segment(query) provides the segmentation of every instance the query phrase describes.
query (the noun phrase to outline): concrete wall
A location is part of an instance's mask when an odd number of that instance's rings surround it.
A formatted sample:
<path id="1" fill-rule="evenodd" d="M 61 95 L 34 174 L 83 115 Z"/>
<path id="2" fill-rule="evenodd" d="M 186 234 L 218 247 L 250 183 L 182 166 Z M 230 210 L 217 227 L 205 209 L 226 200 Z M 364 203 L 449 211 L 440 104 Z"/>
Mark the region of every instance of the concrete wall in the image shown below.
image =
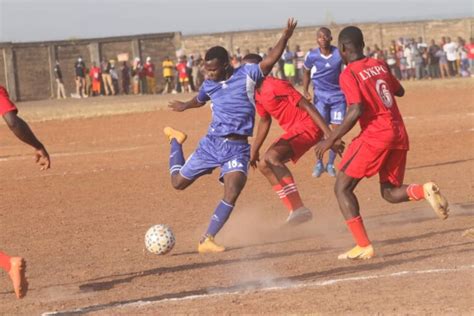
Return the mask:
<path id="1" fill-rule="evenodd" d="M 258 46 L 263 53 L 277 41 L 281 33 L 281 29 L 264 30 L 220 33 L 187 36 L 183 36 L 179 33 L 166 33 L 69 41 L 63 41 L 32 43 L 0 43 L 0 84 L 8 88 L 12 100 L 26 100 L 43 99 L 54 97 L 56 88 L 52 69 L 57 58 L 60 62 L 64 79 L 66 91 L 69 94 L 75 91 L 75 81 L 74 64 L 78 57 L 82 56 L 88 68 L 93 60 L 98 62 L 103 58 L 117 60 L 117 54 L 128 53 L 131 62 L 137 56 L 144 60 L 149 55 L 156 66 L 156 76 L 159 87 L 163 84 L 161 63 L 166 55 L 174 59 L 176 50 L 183 49 L 186 55 L 199 53 L 203 55 L 209 47 L 217 45 L 223 46 L 233 53 L 238 46 L 243 54 L 247 50 L 255 52 Z M 462 37 L 467 40 L 474 35 L 474 18 L 461 19 L 387 23 L 374 23 L 356 24 L 364 31 L 367 47 L 376 44 L 383 48 L 387 46 L 391 41 L 400 37 L 422 37 L 426 41 L 433 39 L 439 40 L 441 36 Z M 292 49 L 298 43 L 304 51 L 316 46 L 315 35 L 316 29 L 320 26 L 298 27 L 290 43 Z M 334 39 L 345 25 L 330 25 Z"/>
<path id="2" fill-rule="evenodd" d="M 65 88 L 68 95 L 75 92 L 75 74 L 74 65 L 78 57 L 82 57 L 88 69 L 93 62 L 99 63 L 103 58 L 117 60 L 117 54 L 128 53 L 129 57 L 129 66 L 135 57 L 139 57 L 144 61 L 146 57 L 150 56 L 157 67 L 156 75 L 159 85 L 161 81 L 161 61 L 167 56 L 174 57 L 176 50 L 180 47 L 180 33 L 160 33 L 162 34 L 138 35 L 134 36 L 79 40 L 75 41 L 60 41 L 36 43 L 0 43 L 0 84 L 7 87 L 11 98 L 16 101 L 47 99 L 55 96 L 56 88 L 54 74 L 52 70 L 56 59 L 60 62 Z M 116 66 L 119 71 L 121 66 L 117 62 Z"/>

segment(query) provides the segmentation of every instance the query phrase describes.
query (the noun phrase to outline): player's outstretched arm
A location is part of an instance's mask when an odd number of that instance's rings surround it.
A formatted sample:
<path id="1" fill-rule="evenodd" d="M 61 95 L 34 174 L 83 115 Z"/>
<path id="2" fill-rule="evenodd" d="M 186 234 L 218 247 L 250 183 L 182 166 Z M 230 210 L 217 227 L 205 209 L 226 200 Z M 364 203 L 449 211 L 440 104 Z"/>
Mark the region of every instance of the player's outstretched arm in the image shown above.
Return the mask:
<path id="1" fill-rule="evenodd" d="M 201 107 L 206 104 L 204 103 L 206 102 L 202 103 L 197 100 L 197 97 L 194 97 L 194 98 L 190 100 L 185 102 L 176 100 L 171 101 L 168 106 L 170 108 L 174 111 L 180 112 L 184 111 L 188 109 Z"/>
<path id="2" fill-rule="evenodd" d="M 293 18 L 288 19 L 286 28 L 284 30 L 282 35 L 276 44 L 271 50 L 265 58 L 260 63 L 260 68 L 265 76 L 270 73 L 274 65 L 280 58 L 286 46 L 288 41 L 292 37 L 293 32 L 297 25 L 297 21 Z"/>
<path id="3" fill-rule="evenodd" d="M 257 168 L 257 163 L 259 160 L 259 151 L 262 145 L 268 134 L 272 121 L 271 115 L 267 115 L 260 118 L 255 139 L 251 147 L 251 151 L 250 164 L 253 168 Z"/>
<path id="4" fill-rule="evenodd" d="M 318 143 L 315 147 L 315 153 L 318 158 L 322 158 L 324 153 L 333 146 L 336 140 L 340 139 L 352 129 L 357 122 L 359 118 L 363 112 L 363 105 L 359 103 L 355 104 L 348 105 L 348 111 L 345 116 L 343 122 L 334 130 L 330 133 L 330 137 Z"/>
<path id="5" fill-rule="evenodd" d="M 43 144 L 39 141 L 25 121 L 19 117 L 15 111 L 11 111 L 6 113 L 3 117 L 8 126 L 18 139 L 35 148 L 35 161 L 40 165 L 40 169 L 43 170 L 49 169 L 51 165 L 49 154 Z"/>

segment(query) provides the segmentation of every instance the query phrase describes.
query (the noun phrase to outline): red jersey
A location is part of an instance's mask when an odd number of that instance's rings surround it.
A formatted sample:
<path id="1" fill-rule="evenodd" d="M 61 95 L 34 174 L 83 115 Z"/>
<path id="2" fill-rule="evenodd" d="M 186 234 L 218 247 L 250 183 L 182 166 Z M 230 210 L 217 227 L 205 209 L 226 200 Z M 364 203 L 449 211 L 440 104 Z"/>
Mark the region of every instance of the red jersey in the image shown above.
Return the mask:
<path id="1" fill-rule="evenodd" d="M 384 62 L 366 57 L 366 58 L 350 63 L 341 74 L 339 79 L 341 88 L 345 95 L 348 106 L 359 103 L 363 104 L 363 112 L 359 119 L 361 130 L 359 137 L 376 148 L 397 149 L 408 149 L 408 136 L 394 96 L 394 93 L 402 87 L 399 82 L 391 73 Z"/>
<path id="2" fill-rule="evenodd" d="M 154 64 L 150 63 L 146 63 L 144 66 L 145 74 L 147 77 L 154 78 L 155 76 L 154 70 L 155 70 Z"/>
<path id="3" fill-rule="evenodd" d="M 0 115 L 2 115 L 2 116 L 8 112 L 13 111 L 17 111 L 17 109 L 16 107 L 10 99 L 8 93 L 4 87 L 0 85 Z"/>
<path id="4" fill-rule="evenodd" d="M 468 59 L 474 59 L 474 44 L 470 43 L 465 45 L 465 50 L 466 48 L 467 52 Z"/>
<path id="5" fill-rule="evenodd" d="M 95 66 L 94 66 L 90 68 L 89 76 L 95 81 L 99 81 L 100 83 L 101 77 L 100 79 L 101 69 L 99 67 Z"/>
<path id="6" fill-rule="evenodd" d="M 287 81 L 268 76 L 263 82 L 259 90 L 255 92 L 256 109 L 258 114 L 262 117 L 269 115 L 277 120 L 283 130 L 288 131 L 292 126 L 303 124 L 308 124 L 315 125 L 308 113 L 297 106 L 303 96 Z"/>
<path id="7" fill-rule="evenodd" d="M 179 78 L 182 79 L 188 78 L 187 71 L 186 63 L 184 62 L 182 62 L 176 65 L 176 69 L 177 69 L 179 74 Z"/>

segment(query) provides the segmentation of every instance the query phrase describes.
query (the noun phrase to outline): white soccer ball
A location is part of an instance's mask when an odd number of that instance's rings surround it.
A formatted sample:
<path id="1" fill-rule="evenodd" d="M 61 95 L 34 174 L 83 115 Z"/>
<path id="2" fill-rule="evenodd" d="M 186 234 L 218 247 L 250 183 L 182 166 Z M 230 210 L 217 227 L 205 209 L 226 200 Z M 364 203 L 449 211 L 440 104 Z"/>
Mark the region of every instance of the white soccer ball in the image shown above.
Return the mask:
<path id="1" fill-rule="evenodd" d="M 162 224 L 157 224 L 159 225 L 155 225 L 148 229 L 145 236 L 145 243 L 146 249 L 150 252 L 154 254 L 161 255 L 165 254 L 172 250 L 175 244 L 175 237 L 170 227 L 166 225 Z"/>

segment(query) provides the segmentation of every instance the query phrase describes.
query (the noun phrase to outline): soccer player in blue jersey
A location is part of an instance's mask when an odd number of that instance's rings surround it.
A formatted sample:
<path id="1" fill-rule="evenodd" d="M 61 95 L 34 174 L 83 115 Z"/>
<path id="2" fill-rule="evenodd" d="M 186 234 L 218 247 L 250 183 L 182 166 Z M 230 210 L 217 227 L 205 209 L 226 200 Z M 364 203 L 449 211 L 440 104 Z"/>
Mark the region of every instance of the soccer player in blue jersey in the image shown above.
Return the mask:
<path id="1" fill-rule="evenodd" d="M 345 115 L 346 107 L 346 103 L 344 95 L 339 84 L 339 78 L 342 68 L 342 60 L 338 48 L 331 45 L 332 36 L 330 30 L 325 27 L 321 27 L 317 32 L 317 42 L 319 47 L 310 51 L 307 55 L 304 62 L 303 88 L 305 97 L 310 100 L 311 98 L 309 91 L 310 77 L 312 80 L 314 91 L 314 97 L 313 101 L 317 109 L 321 115 L 332 128 L 341 124 Z M 313 177 L 319 177 L 326 170 L 330 176 L 335 176 L 336 172 L 334 166 L 336 155 L 335 151 L 329 150 L 329 160 L 325 169 L 322 159 L 318 159 L 313 171 Z"/>
<path id="2" fill-rule="evenodd" d="M 280 58 L 297 24 L 294 19 L 289 19 L 282 35 L 275 46 L 259 64 L 245 64 L 236 69 L 231 66 L 228 53 L 223 47 L 217 46 L 210 48 L 205 55 L 205 67 L 208 78 L 202 86 L 197 96 L 187 102 L 173 101 L 168 105 L 174 110 L 179 112 L 194 108 L 202 107 L 207 101 L 211 100 L 212 118 L 207 135 L 201 139 L 197 148 L 185 162 L 182 146 L 188 135 L 170 127 L 165 127 L 164 132 L 169 139 L 171 146 L 171 150 L 169 162 L 172 186 L 178 190 L 184 190 L 202 175 L 211 173 L 217 166 L 221 168 L 219 180 L 224 183 L 224 195 L 215 210 L 207 230 L 198 246 L 198 253 L 221 252 L 226 249 L 215 242 L 214 238 L 228 219 L 233 209 L 237 199 L 245 185 L 250 158 L 250 146 L 247 139 L 253 133 L 255 114 L 254 90 L 258 81 L 271 72 L 273 66 Z"/>

